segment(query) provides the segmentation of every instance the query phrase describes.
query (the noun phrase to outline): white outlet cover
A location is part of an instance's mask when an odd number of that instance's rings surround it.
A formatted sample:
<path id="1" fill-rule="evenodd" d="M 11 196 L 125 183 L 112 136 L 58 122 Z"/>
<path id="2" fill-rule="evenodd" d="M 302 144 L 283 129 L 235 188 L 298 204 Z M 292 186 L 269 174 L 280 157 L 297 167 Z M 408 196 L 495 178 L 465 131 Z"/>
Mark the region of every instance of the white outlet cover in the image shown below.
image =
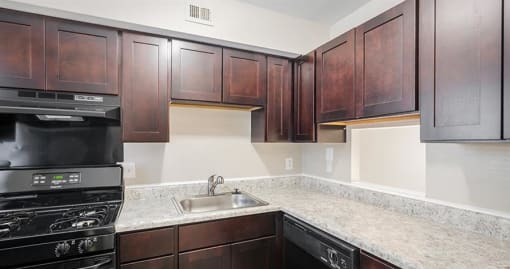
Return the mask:
<path id="1" fill-rule="evenodd" d="M 286 158 L 285 161 L 285 169 L 288 170 L 293 170 L 293 158 Z"/>
<path id="2" fill-rule="evenodd" d="M 332 147 L 328 147 L 327 149 L 326 147 L 326 153 L 325 157 L 326 161 L 330 161 L 330 162 L 334 160 L 334 149 Z"/>
<path id="3" fill-rule="evenodd" d="M 136 166 L 134 162 L 124 162 L 119 164 L 123 167 L 123 177 L 127 179 L 128 178 L 136 178 Z"/>
<path id="4" fill-rule="evenodd" d="M 328 173 L 332 173 L 333 171 L 333 163 L 331 161 L 327 161 L 326 164 L 326 172 Z"/>

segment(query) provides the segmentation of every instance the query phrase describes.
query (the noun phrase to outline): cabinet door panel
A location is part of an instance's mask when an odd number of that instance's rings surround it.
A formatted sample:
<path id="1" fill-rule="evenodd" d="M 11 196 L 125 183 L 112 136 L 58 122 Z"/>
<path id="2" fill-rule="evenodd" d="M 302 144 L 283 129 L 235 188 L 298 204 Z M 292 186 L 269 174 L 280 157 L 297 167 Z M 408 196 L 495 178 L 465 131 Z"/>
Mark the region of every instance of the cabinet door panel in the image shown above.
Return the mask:
<path id="1" fill-rule="evenodd" d="M 260 54 L 227 49 L 223 49 L 223 102 L 232 104 L 264 106 L 266 102 L 266 71 L 267 65 L 265 56 Z"/>
<path id="2" fill-rule="evenodd" d="M 300 61 L 296 62 L 294 66 L 294 81 L 295 88 L 294 95 L 294 141 L 299 142 L 315 142 L 316 138 L 315 117 L 315 51 L 314 51 L 304 56 Z"/>
<path id="3" fill-rule="evenodd" d="M 123 269 L 174 269 L 175 265 L 174 256 L 165 256 L 167 257 L 162 257 L 153 259 L 130 263 L 121 265 L 120 268 Z"/>
<path id="4" fill-rule="evenodd" d="M 245 242 L 237 243 L 232 245 L 232 269 L 269 269 L 276 268 L 276 264 L 274 248 L 276 237 L 269 237 L 267 238 L 259 239 Z"/>
<path id="5" fill-rule="evenodd" d="M 502 93 L 501 89 L 502 47 L 502 0 L 437 0 L 435 1 L 420 1 L 420 35 L 419 46 L 421 107 L 421 138 L 425 141 L 470 140 L 482 140 L 501 139 L 501 103 Z"/>
<path id="6" fill-rule="evenodd" d="M 291 72 L 291 66 L 288 60 L 284 59 L 269 57 L 268 62 L 267 78 L 268 80 L 268 89 L 266 111 L 267 115 L 266 124 L 267 142 L 276 142 L 289 141 L 291 138 L 292 110 L 292 94 L 291 81 L 292 77 Z"/>
<path id="7" fill-rule="evenodd" d="M 172 43 L 172 98 L 177 99 L 216 102 L 221 102 L 222 94 L 222 49 L 218 47 L 199 44 L 175 40 Z"/>
<path id="8" fill-rule="evenodd" d="M 118 33 L 116 30 L 90 25 L 54 19 L 47 19 L 46 26 L 46 56 L 47 90 L 79 92 L 105 94 L 118 94 Z"/>
<path id="9" fill-rule="evenodd" d="M 356 28 L 356 117 L 367 117 L 413 111 L 417 109 L 416 104 L 416 48 L 416 0 L 408 0 Z"/>
<path id="10" fill-rule="evenodd" d="M 167 61 L 168 43 L 167 39 L 129 33 L 123 34 L 123 81 L 122 106 L 123 140 L 126 142 L 166 142 L 169 140 L 168 133 L 169 125 L 168 116 L 168 96 Z"/>
<path id="11" fill-rule="evenodd" d="M 320 47 L 317 51 L 317 78 L 316 82 L 317 92 L 317 122 L 321 123 L 324 122 L 351 119 L 355 118 L 355 102 L 354 83 L 355 53 L 354 49 L 355 35 L 355 31 L 353 30 L 340 36 Z"/>
<path id="12" fill-rule="evenodd" d="M 147 231 L 137 232 L 119 235 L 119 259 L 121 263 L 124 263 L 166 255 L 169 255 L 175 252 L 176 243 L 175 234 L 175 228 L 165 228 L 161 229 Z"/>
<path id="13" fill-rule="evenodd" d="M 216 247 L 194 251 L 179 254 L 179 269 L 231 269 L 231 249 L 230 245 L 224 246 Z"/>
<path id="14" fill-rule="evenodd" d="M 0 42 L 0 87 L 44 89 L 45 85 L 44 39 L 43 18 L 40 16 L 28 14 L 2 9 L 0 9 L 0 36 L 3 38 Z"/>

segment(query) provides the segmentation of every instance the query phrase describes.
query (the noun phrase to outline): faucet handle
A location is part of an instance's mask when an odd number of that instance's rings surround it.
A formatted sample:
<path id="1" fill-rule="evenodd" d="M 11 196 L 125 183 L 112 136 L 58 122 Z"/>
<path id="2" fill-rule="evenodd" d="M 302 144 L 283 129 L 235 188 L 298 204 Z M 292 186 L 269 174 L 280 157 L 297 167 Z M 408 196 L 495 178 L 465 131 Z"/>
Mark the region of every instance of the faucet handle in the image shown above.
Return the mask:
<path id="1" fill-rule="evenodd" d="M 218 176 L 216 179 L 218 184 L 224 184 L 224 178 L 222 176 Z"/>

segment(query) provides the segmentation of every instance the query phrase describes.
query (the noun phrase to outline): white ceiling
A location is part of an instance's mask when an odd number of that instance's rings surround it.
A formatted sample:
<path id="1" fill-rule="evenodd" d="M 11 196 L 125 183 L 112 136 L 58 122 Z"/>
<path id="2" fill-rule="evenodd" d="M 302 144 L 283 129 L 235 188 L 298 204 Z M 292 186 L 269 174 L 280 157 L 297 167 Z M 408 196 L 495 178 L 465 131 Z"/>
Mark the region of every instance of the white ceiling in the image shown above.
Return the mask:
<path id="1" fill-rule="evenodd" d="M 326 24 L 332 24 L 346 16 L 369 1 L 371 0 L 240 0 L 238 1 L 249 3 L 256 6 L 280 12 L 293 16 L 302 18 Z"/>

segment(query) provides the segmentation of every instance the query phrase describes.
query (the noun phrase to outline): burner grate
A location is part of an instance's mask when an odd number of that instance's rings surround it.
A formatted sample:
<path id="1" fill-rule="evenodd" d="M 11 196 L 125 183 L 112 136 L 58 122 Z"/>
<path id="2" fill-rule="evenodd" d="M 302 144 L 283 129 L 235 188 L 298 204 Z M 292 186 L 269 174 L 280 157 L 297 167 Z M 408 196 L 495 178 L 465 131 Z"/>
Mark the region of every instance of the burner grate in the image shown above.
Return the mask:
<path id="1" fill-rule="evenodd" d="M 0 214 L 0 239 L 9 236 L 13 232 L 19 231 L 23 225 L 30 223 L 30 222 L 35 215 L 35 213 L 31 212 L 16 212 L 12 213 L 8 213 Z"/>
<path id="2" fill-rule="evenodd" d="M 100 226 L 104 224 L 109 212 L 109 206 L 100 206 L 98 207 L 88 207 L 75 209 L 71 209 L 67 211 L 62 214 L 62 218 L 57 219 L 54 223 L 50 225 L 50 232 L 55 232 L 78 229 L 82 229 L 87 228 L 96 227 Z"/>

